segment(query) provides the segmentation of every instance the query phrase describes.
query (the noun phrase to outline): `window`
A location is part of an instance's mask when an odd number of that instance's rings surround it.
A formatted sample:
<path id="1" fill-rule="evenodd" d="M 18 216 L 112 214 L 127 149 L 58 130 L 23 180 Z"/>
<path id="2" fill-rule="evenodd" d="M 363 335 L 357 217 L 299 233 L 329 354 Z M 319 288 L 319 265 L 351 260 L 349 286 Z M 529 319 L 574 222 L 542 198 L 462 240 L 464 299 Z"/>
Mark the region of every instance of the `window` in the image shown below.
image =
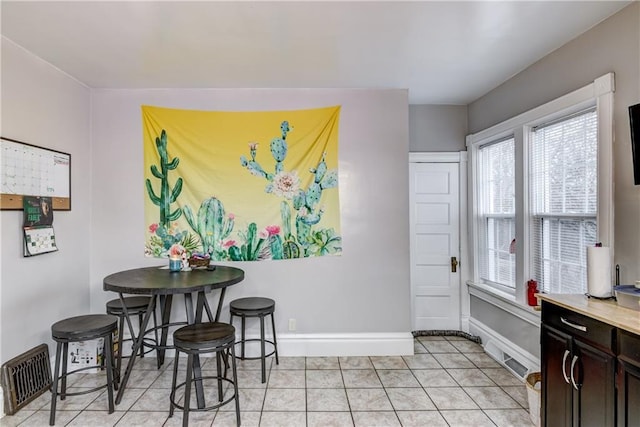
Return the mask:
<path id="1" fill-rule="evenodd" d="M 467 137 L 471 186 L 470 253 L 473 268 L 471 282 L 475 287 L 508 299 L 511 294 L 517 304 L 525 304 L 527 280 L 536 279 L 544 293 L 586 293 L 586 248 L 598 242 L 613 249 L 613 175 L 612 160 L 614 75 L 610 73 L 599 78 L 589 85 Z"/>
<path id="2" fill-rule="evenodd" d="M 586 276 L 586 247 L 597 242 L 597 113 L 594 108 L 532 129 L 529 167 L 530 177 L 529 181 L 531 214 L 530 225 L 532 275 L 544 292 L 567 293 L 583 293 L 587 291 Z"/>
<path id="3" fill-rule="evenodd" d="M 515 237 L 515 185 L 514 140 L 512 137 L 505 140 L 494 142 L 481 146 L 478 151 L 479 160 L 478 165 L 478 190 L 480 197 L 480 206 L 477 225 L 479 242 L 478 249 L 478 263 L 480 278 L 489 284 L 511 288 L 515 288 L 515 257 L 512 242 Z"/>

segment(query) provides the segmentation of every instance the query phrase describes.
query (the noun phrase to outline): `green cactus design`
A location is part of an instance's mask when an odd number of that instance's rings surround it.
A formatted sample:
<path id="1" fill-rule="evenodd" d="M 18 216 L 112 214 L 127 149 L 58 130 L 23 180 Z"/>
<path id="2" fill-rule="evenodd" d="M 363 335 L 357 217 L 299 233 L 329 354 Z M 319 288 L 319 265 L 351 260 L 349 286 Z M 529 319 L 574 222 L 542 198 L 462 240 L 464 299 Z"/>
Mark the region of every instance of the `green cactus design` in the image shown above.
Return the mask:
<path id="1" fill-rule="evenodd" d="M 270 182 L 272 182 L 275 174 L 283 171 L 283 162 L 286 157 L 288 149 L 286 141 L 286 137 L 290 129 L 288 121 L 283 121 L 281 124 L 281 137 L 273 138 L 270 144 L 270 148 L 273 158 L 276 160 L 273 174 L 266 172 L 256 160 L 255 158 L 257 151 L 257 143 L 250 143 L 250 152 L 251 160 L 247 160 L 243 155 L 240 159 L 242 166 L 247 168 L 252 175 L 265 178 Z"/>
<path id="2" fill-rule="evenodd" d="M 283 255 L 284 259 L 288 259 L 299 258 L 301 253 L 299 245 L 295 242 L 295 238 L 291 231 L 291 212 L 290 205 L 285 201 L 281 201 L 281 216 L 283 235 L 285 240 L 282 244 L 283 248 Z"/>
<path id="3" fill-rule="evenodd" d="M 246 233 L 239 233 L 245 242 L 240 248 L 236 245 L 230 247 L 228 252 L 232 261 L 253 261 L 265 258 L 268 258 L 269 254 L 264 252 L 269 252 L 269 246 L 265 246 L 265 239 L 258 236 L 257 227 L 255 223 L 250 223 Z"/>
<path id="4" fill-rule="evenodd" d="M 325 159 L 327 153 L 323 153 L 322 157 L 315 168 L 311 168 L 309 172 L 314 174 L 314 180 L 306 190 L 300 189 L 291 198 L 290 202 L 286 200 L 281 202 L 281 216 L 284 239 L 282 246 L 284 259 L 294 258 L 318 253 L 316 246 L 310 247 L 318 238 L 312 233 L 312 227 L 320 222 L 324 211 L 319 205 L 323 190 L 338 187 L 338 176 L 336 170 L 328 170 Z M 254 176 L 265 178 L 268 182 L 264 190 L 268 193 L 274 193 L 274 180 L 279 173 L 284 172 L 284 162 L 288 150 L 286 138 L 291 129 L 288 121 L 283 121 L 280 127 L 282 135 L 271 140 L 270 151 L 275 161 L 274 173 L 267 172 L 256 160 L 257 149 L 258 143 L 249 143 L 251 161 L 244 156 L 240 156 L 240 163 Z M 290 203 L 296 211 L 295 226 L 295 237 L 292 232 Z M 331 245 L 333 253 L 342 249 L 338 246 Z M 326 238 L 324 233 L 321 238 Z M 274 252 L 272 247 L 272 256 Z"/>
<path id="5" fill-rule="evenodd" d="M 281 213 L 282 229 L 285 239 L 288 239 L 292 237 L 291 228 L 291 212 L 289 204 L 285 201 L 281 201 Z"/>
<path id="6" fill-rule="evenodd" d="M 154 191 L 150 180 L 146 178 L 146 187 L 150 200 L 160 208 L 160 217 L 159 224 L 167 228 L 170 222 L 178 219 L 182 213 L 179 207 L 172 212 L 170 205 L 175 202 L 181 192 L 183 183 L 182 178 L 178 178 L 172 190 L 169 190 L 169 184 L 168 175 L 170 170 L 175 170 L 179 163 L 179 158 L 175 157 L 170 162 L 168 159 L 167 146 L 167 134 L 163 128 L 160 138 L 156 138 L 155 142 L 160 158 L 160 172 L 155 164 L 150 167 L 153 176 L 161 180 L 160 196 L 157 196 Z"/>
<path id="7" fill-rule="evenodd" d="M 232 231 L 234 226 L 234 219 L 232 215 L 225 217 L 225 210 L 221 201 L 214 197 L 203 200 L 198 211 L 197 220 L 194 216 L 191 208 L 188 206 L 183 207 L 183 212 L 190 227 L 197 233 L 200 238 L 203 252 L 210 254 L 211 258 L 215 260 L 219 260 L 224 259 L 225 252 L 222 247 L 222 240 L 228 237 Z"/>
<path id="8" fill-rule="evenodd" d="M 269 245 L 272 257 L 272 259 L 278 260 L 279 259 L 284 259 L 284 250 L 282 238 L 278 235 L 269 236 Z"/>
<path id="9" fill-rule="evenodd" d="M 341 237 L 336 235 L 334 229 L 323 229 L 314 233 L 310 236 L 311 242 L 308 249 L 310 254 L 318 256 L 326 255 L 336 253 L 342 249 L 341 244 Z"/>

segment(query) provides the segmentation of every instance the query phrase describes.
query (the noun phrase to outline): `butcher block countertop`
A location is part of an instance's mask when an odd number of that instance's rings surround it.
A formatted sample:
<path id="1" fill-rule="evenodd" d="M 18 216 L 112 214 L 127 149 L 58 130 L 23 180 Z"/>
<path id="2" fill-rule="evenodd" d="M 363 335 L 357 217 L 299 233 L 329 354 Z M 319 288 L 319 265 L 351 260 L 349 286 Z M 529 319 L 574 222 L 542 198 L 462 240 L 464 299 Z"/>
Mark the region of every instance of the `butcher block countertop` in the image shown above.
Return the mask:
<path id="1" fill-rule="evenodd" d="M 590 298 L 580 294 L 535 294 L 542 301 L 546 301 L 592 318 L 635 334 L 640 335 L 640 311 L 638 311 L 624 307 L 618 305 L 615 300 L 601 300 Z"/>

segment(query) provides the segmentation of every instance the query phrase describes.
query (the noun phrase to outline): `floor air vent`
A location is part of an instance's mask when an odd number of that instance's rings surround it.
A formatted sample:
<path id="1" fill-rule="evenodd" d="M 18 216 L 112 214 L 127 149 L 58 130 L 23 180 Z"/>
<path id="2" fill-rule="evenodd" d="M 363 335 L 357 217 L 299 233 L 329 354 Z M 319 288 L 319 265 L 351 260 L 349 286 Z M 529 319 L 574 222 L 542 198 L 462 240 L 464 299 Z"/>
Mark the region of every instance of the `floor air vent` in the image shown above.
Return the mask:
<path id="1" fill-rule="evenodd" d="M 2 383 L 4 398 L 4 409 L 7 415 L 13 414 L 46 391 L 50 389 L 51 382 L 51 371 L 48 348 L 47 344 L 42 344 L 14 358 L 2 365 Z"/>
<path id="2" fill-rule="evenodd" d="M 497 346 L 495 341 L 491 340 L 484 347 L 486 353 L 492 357 L 515 375 L 520 378 L 524 381 L 528 372 L 527 367 L 515 358 Z"/>

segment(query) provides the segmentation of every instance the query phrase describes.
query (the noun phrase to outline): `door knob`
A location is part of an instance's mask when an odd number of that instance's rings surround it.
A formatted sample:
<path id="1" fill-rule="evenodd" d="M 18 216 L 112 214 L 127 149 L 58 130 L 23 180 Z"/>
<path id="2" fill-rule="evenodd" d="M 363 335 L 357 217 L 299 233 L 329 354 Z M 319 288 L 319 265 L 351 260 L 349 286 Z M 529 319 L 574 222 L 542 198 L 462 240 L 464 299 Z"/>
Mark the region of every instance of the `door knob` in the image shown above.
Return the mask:
<path id="1" fill-rule="evenodd" d="M 457 268 L 458 262 L 456 257 L 451 257 L 451 272 L 455 273 L 456 271 L 457 273 Z"/>

